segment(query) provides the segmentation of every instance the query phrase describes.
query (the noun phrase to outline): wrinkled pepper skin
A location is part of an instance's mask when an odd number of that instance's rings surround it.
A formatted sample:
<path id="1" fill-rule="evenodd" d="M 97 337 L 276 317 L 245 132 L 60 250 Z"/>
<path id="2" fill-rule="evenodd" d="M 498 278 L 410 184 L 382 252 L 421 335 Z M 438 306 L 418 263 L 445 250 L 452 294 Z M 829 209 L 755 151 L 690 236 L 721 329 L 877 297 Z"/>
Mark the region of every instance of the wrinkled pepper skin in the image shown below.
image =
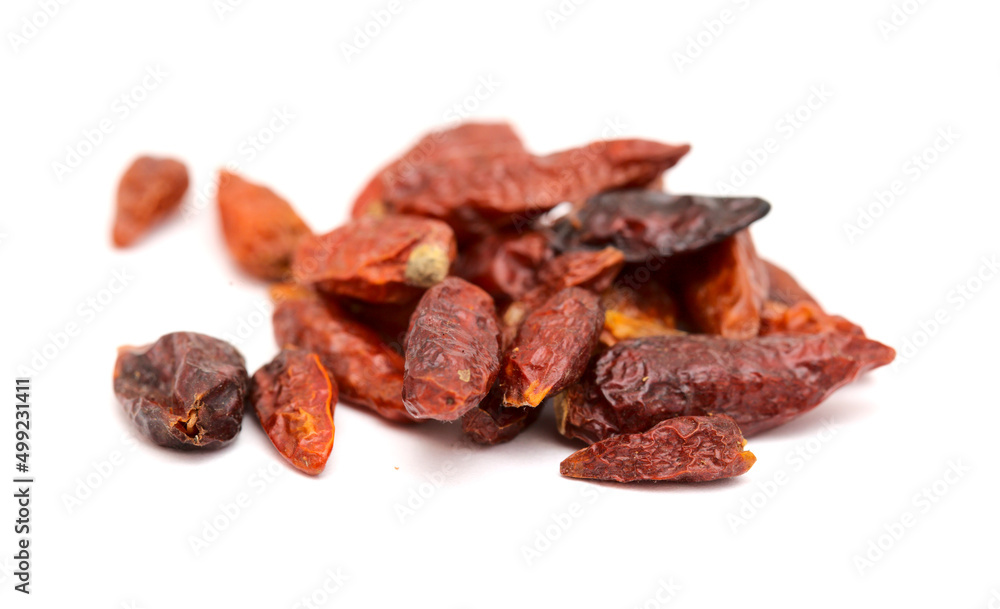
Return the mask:
<path id="1" fill-rule="evenodd" d="M 188 170 L 181 162 L 171 159 L 144 156 L 136 159 L 123 175 L 118 185 L 115 217 L 112 232 L 112 239 L 115 246 L 121 248 L 130 246 L 179 207 L 189 184 Z"/>
<path id="2" fill-rule="evenodd" d="M 865 337 L 862 328 L 842 317 L 825 313 L 819 305 L 805 301 L 799 303 L 792 306 L 787 306 L 774 301 L 767 301 L 761 313 L 761 325 L 759 334 L 763 336 L 775 334 L 792 334 L 796 333 L 817 334 L 827 332 L 835 332 Z"/>
<path id="3" fill-rule="evenodd" d="M 474 442 L 483 445 L 494 445 L 509 442 L 537 420 L 543 408 L 527 407 L 503 407 L 501 392 L 496 386 L 479 405 L 465 413 L 462 417 L 462 428 L 465 435 Z"/>
<path id="4" fill-rule="evenodd" d="M 294 254 L 293 271 L 296 281 L 303 284 L 313 284 L 324 293 L 376 303 L 399 303 L 416 299 L 425 289 L 443 280 L 456 256 L 456 244 L 453 231 L 444 223 L 425 218 L 398 215 L 380 218 L 368 217 L 353 220 L 329 233 L 305 239 Z"/>
<path id="5" fill-rule="evenodd" d="M 604 318 L 599 296 L 587 290 L 576 287 L 563 289 L 526 317 L 504 358 L 499 382 L 504 392 L 503 405 L 509 407 L 538 407 L 549 394 L 557 393 L 578 380 L 586 368 L 597 344 Z"/>
<path id="6" fill-rule="evenodd" d="M 762 311 L 760 336 L 767 336 L 777 334 L 837 334 L 851 352 L 862 364 L 864 372 L 891 362 L 894 356 L 887 356 L 885 350 L 890 348 L 872 340 L 867 340 L 863 329 L 846 318 L 826 313 L 818 304 L 804 301 L 790 307 L 769 300 Z"/>
<path id="7" fill-rule="evenodd" d="M 613 248 L 606 248 L 599 251 L 582 251 L 565 253 L 550 260 L 539 272 L 539 285 L 506 307 L 503 314 L 503 342 L 505 349 L 510 346 L 521 325 L 530 313 L 540 307 L 561 289 L 577 287 L 599 293 L 610 287 L 624 264 L 621 253 Z"/>
<path id="8" fill-rule="evenodd" d="M 558 223 L 554 229 L 563 248 L 614 246 L 622 252 L 627 262 L 636 263 L 697 250 L 730 237 L 766 215 L 770 210 L 770 204 L 762 199 L 676 195 L 646 190 L 621 190 L 600 194 L 592 198 L 576 213 Z"/>
<path id="9" fill-rule="evenodd" d="M 598 442 L 571 455 L 561 463 L 560 473 L 568 477 L 620 482 L 652 481 L 703 482 L 739 476 L 747 472 L 757 459 L 752 453 L 743 449 L 745 442 L 739 428 L 733 419 L 724 415 L 712 416 L 683 416 L 662 421 L 645 432 L 617 436 Z"/>
<path id="10" fill-rule="evenodd" d="M 453 158 L 419 164 L 391 184 L 383 183 L 383 196 L 386 209 L 392 212 L 420 215 L 439 219 L 451 224 L 460 238 L 487 233 L 490 229 L 511 225 L 520 226 L 563 201 L 582 203 L 591 196 L 603 191 L 632 186 L 643 186 L 657 179 L 662 173 L 676 164 L 690 150 L 688 145 L 674 146 L 646 140 L 632 140 L 595 142 L 586 146 L 540 157 L 528 154 Z"/>
<path id="11" fill-rule="evenodd" d="M 302 287 L 285 285 L 274 288 L 271 295 L 276 304 L 273 316 L 274 337 L 279 346 L 293 346 L 317 354 L 338 385 L 340 397 L 346 402 L 365 407 L 392 421 L 403 423 L 412 422 L 403 405 L 402 392 L 404 365 L 402 356 L 387 345 L 375 331 L 350 317 L 339 304 Z"/>
<path id="12" fill-rule="evenodd" d="M 251 399 L 257 418 L 274 446 L 289 463 L 302 472 L 314 475 L 322 472 L 332 451 L 335 431 L 333 418 L 338 396 L 337 385 L 317 354 L 295 349 L 283 349 L 273 360 L 259 369 L 251 379 Z"/>
<path id="13" fill-rule="evenodd" d="M 599 293 L 610 287 L 623 267 L 625 260 L 621 252 L 613 247 L 608 247 L 597 251 L 575 251 L 562 254 L 549 261 L 539 272 L 539 282 L 552 292 L 569 287 L 580 287 Z"/>
<path id="14" fill-rule="evenodd" d="M 547 237 L 541 231 L 528 231 L 521 234 L 513 230 L 491 234 L 471 244 L 462 251 L 453 270 L 454 274 L 482 288 L 496 298 L 510 301 L 520 298 L 537 285 L 539 268 L 552 257 L 552 251 Z"/>
<path id="15" fill-rule="evenodd" d="M 415 310 L 407 336 L 403 401 L 410 415 L 419 419 L 430 418 L 445 421 L 454 421 L 479 404 L 493 386 L 500 368 L 500 331 L 493 300 L 485 291 L 457 277 L 449 277 L 425 293 Z"/>
<path id="16" fill-rule="evenodd" d="M 678 416 L 724 414 L 733 417 L 746 437 L 776 427 L 814 408 L 837 389 L 854 380 L 862 372 L 891 362 L 895 354 L 891 348 L 861 337 L 836 334 L 804 335 L 776 335 L 743 340 L 701 335 L 662 336 L 621 341 L 600 356 L 580 381 L 555 399 L 559 432 L 568 437 L 594 442 L 616 435 L 643 432 L 662 420 Z"/>
<path id="17" fill-rule="evenodd" d="M 404 175 L 414 172 L 416 167 L 423 164 L 440 162 L 452 159 L 475 158 L 493 158 L 514 154 L 526 154 L 523 143 L 510 124 L 504 123 L 464 123 L 451 128 L 427 134 L 399 158 L 390 163 L 373 177 L 358 196 L 352 206 L 352 217 L 359 218 L 367 215 L 380 216 L 387 214 L 384 199 L 384 184 L 394 184 Z"/>
<path id="18" fill-rule="evenodd" d="M 763 261 L 769 277 L 768 301 L 764 305 L 761 312 L 760 336 L 778 333 L 812 333 L 835 332 L 865 336 L 863 329 L 845 318 L 827 313 L 812 296 L 785 270 L 772 263 Z"/>
<path id="19" fill-rule="evenodd" d="M 251 183 L 228 171 L 220 171 L 217 198 L 223 234 L 230 254 L 240 267 L 249 274 L 264 280 L 282 280 L 290 277 L 292 256 L 300 241 L 312 232 L 288 202 L 266 187 Z"/>
<path id="20" fill-rule="evenodd" d="M 186 450 L 219 448 L 230 443 L 239 433 L 249 390 L 249 380 L 243 358 L 237 350 L 226 342 L 203 334 L 180 332 L 164 335 L 153 344 L 142 347 L 120 347 L 114 373 L 114 390 L 127 415 L 142 434 L 157 444 L 170 448 Z"/>
<path id="21" fill-rule="evenodd" d="M 681 289 L 688 314 L 697 330 L 704 333 L 720 335 L 729 338 L 750 338 L 758 334 L 760 327 L 760 312 L 767 296 L 769 287 L 767 271 L 757 254 L 748 231 L 744 230 L 730 238 L 694 253 L 685 262 L 685 279 Z"/>

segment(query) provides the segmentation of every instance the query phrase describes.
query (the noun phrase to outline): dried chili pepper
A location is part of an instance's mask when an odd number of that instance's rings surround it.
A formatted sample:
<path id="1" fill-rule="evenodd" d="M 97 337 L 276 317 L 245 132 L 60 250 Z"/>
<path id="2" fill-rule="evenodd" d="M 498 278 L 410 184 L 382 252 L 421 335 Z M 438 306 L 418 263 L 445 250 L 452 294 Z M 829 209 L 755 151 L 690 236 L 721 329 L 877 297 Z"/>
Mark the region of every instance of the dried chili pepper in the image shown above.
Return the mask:
<path id="1" fill-rule="evenodd" d="M 763 261 L 768 273 L 769 281 L 768 299 L 761 311 L 761 335 L 780 333 L 810 333 L 837 332 L 865 336 L 863 329 L 845 318 L 827 313 L 818 303 L 788 272 L 769 262 Z"/>
<path id="2" fill-rule="evenodd" d="M 179 207 L 189 184 L 188 172 L 185 166 L 177 160 L 144 156 L 136 159 L 125 172 L 120 181 L 117 193 L 116 212 L 113 229 L 113 244 L 118 247 L 126 247 L 131 245 L 172 212 Z"/>
<path id="3" fill-rule="evenodd" d="M 514 300 L 523 296 L 538 283 L 538 269 L 553 256 L 547 236 L 537 230 L 520 233 L 513 230 L 491 234 L 480 240 L 469 245 L 458 257 L 453 273 L 482 288 L 496 298 Z"/>
<path id="4" fill-rule="evenodd" d="M 554 258 L 539 271 L 539 281 L 551 291 L 555 291 L 569 287 L 580 287 L 597 292 L 601 292 L 610 287 L 625 263 L 624 257 L 620 251 L 611 246 L 597 251 L 577 251 L 565 253 Z"/>
<path id="5" fill-rule="evenodd" d="M 466 436 L 478 444 L 493 445 L 510 441 L 537 420 L 542 409 L 533 407 L 507 407 L 503 405 L 502 394 L 500 387 L 496 386 L 479 405 L 465 413 L 462 417 L 462 429 Z"/>
<path id="6" fill-rule="evenodd" d="M 687 312 L 699 331 L 731 338 L 749 338 L 757 335 L 760 327 L 760 312 L 768 292 L 768 278 L 766 269 L 757 255 L 748 231 L 744 230 L 725 240 L 702 249 L 690 255 L 685 261 L 685 277 L 682 290 Z"/>
<path id="7" fill-rule="evenodd" d="M 735 421 L 727 415 L 713 416 L 683 416 L 662 421 L 645 432 L 616 436 L 596 443 L 575 453 L 562 462 L 560 468 L 561 474 L 569 477 L 623 482 L 650 481 L 702 482 L 738 476 L 746 473 L 756 461 L 754 454 L 743 449 L 745 441 Z"/>
<path id="8" fill-rule="evenodd" d="M 723 240 L 746 228 L 769 212 L 771 206 L 766 201 L 756 198 L 711 197 L 687 195 L 675 195 L 646 190 L 620 190 L 594 196 L 576 213 L 558 223 L 554 229 L 563 248 L 614 246 L 621 251 L 628 263 L 640 262 L 652 258 L 665 258 L 680 253 L 694 251 Z"/>
<path id="9" fill-rule="evenodd" d="M 218 448 L 231 442 L 240 431 L 249 381 L 243 358 L 235 348 L 223 341 L 206 335 L 188 332 L 166 334 L 152 344 L 141 347 L 120 347 L 114 373 L 114 391 L 129 417 L 142 434 L 161 446 L 179 449 L 197 449 Z"/>
<path id="10" fill-rule="evenodd" d="M 500 334 L 493 300 L 484 290 L 456 277 L 449 277 L 426 292 L 414 312 L 407 338 L 403 400 L 409 413 L 416 418 L 431 418 L 447 421 L 455 420 L 480 403 L 492 386 L 499 372 Z"/>
<path id="11" fill-rule="evenodd" d="M 505 406 L 539 406 L 546 397 L 561 391 L 577 380 L 584 371 L 597 344 L 604 318 L 598 295 L 580 288 L 572 287 L 560 291 L 526 317 L 503 361 L 499 383 L 503 389 L 503 402 Z"/>
<path id="12" fill-rule="evenodd" d="M 626 339 L 665 335 L 678 334 L 678 309 L 674 298 L 667 288 L 657 281 L 648 281 L 633 288 L 623 284 L 610 288 L 603 293 L 601 299 L 605 312 L 604 328 L 601 334 L 601 342 L 609 346 Z"/>
<path id="13" fill-rule="evenodd" d="M 778 426 L 815 407 L 838 388 L 854 380 L 862 372 L 891 362 L 895 353 L 890 347 L 861 337 L 837 334 L 801 335 L 777 335 L 741 340 L 702 335 L 659 336 L 618 342 L 598 359 L 582 380 L 555 400 L 560 433 L 592 443 L 618 434 L 643 432 L 664 419 L 685 415 L 725 414 L 735 419 L 747 436 Z"/>
<path id="14" fill-rule="evenodd" d="M 610 287 L 624 263 L 620 252 L 613 248 L 607 248 L 597 251 L 582 251 L 565 253 L 549 261 L 539 272 L 540 284 L 509 305 L 504 311 L 503 318 L 504 346 L 509 346 L 525 318 L 533 311 L 540 307 L 557 292 L 565 288 L 578 287 L 599 293 Z"/>
<path id="15" fill-rule="evenodd" d="M 767 301 L 761 313 L 760 335 L 799 333 L 815 334 L 827 332 L 836 332 L 856 335 L 864 337 L 864 332 L 861 327 L 840 316 L 831 315 L 824 312 L 817 304 L 805 301 L 792 306 L 787 306 L 775 301 Z"/>
<path id="16" fill-rule="evenodd" d="M 337 385 L 317 354 L 296 349 L 283 349 L 273 360 L 258 370 L 252 377 L 250 397 L 258 419 L 276 449 L 296 468 L 308 474 L 319 474 L 324 469 L 332 449 L 335 430 L 333 416 L 338 396 Z"/>
<path id="17" fill-rule="evenodd" d="M 236 262 L 247 272 L 259 278 L 269 280 L 279 280 L 288 278 L 293 254 L 298 243 L 312 232 L 289 203 L 266 187 L 250 183 L 237 175 L 224 170 L 220 172 L 217 197 L 222 228 L 228 249 Z"/>
<path id="18" fill-rule="evenodd" d="M 383 216 L 386 212 L 383 200 L 384 183 L 393 184 L 406 174 L 414 172 L 415 168 L 423 164 L 440 162 L 450 159 L 473 158 L 492 158 L 513 154 L 525 154 L 524 143 L 508 123 L 463 123 L 452 128 L 427 134 L 404 154 L 376 174 L 358 196 L 352 206 L 352 217 L 361 217 L 366 215 Z"/>
<path id="19" fill-rule="evenodd" d="M 276 287 L 271 293 L 276 305 L 273 318 L 275 340 L 280 347 L 289 345 L 318 354 L 338 385 L 341 398 L 346 402 L 366 407 L 387 419 L 398 422 L 413 422 L 402 404 L 402 391 L 404 364 L 402 356 L 387 345 L 375 331 L 350 317 L 339 304 L 302 287 L 285 285 Z"/>
<path id="20" fill-rule="evenodd" d="M 461 237 L 489 232 L 490 228 L 526 223 L 528 219 L 546 211 L 563 201 L 582 203 L 591 196 L 603 191 L 633 186 L 641 187 L 655 180 L 665 171 L 676 164 L 690 149 L 687 145 L 674 146 L 646 140 L 603 141 L 541 157 L 526 154 L 451 158 L 421 163 L 392 184 L 383 183 L 383 199 L 388 211 L 434 217 L 448 222 Z"/>
<path id="21" fill-rule="evenodd" d="M 410 216 L 387 216 L 382 218 L 366 217 L 356 219 L 327 234 L 305 239 L 295 253 L 293 271 L 297 282 L 314 285 L 323 292 L 378 303 L 414 300 L 425 289 L 443 280 L 457 254 L 453 231 L 445 224 L 432 219 Z"/>
<path id="22" fill-rule="evenodd" d="M 760 336 L 792 334 L 838 334 L 845 350 L 861 363 L 865 371 L 891 362 L 893 355 L 887 356 L 885 350 L 889 348 L 874 341 L 867 340 L 864 330 L 858 325 L 843 317 L 829 314 L 816 304 L 804 301 L 790 307 L 769 300 L 762 311 Z"/>

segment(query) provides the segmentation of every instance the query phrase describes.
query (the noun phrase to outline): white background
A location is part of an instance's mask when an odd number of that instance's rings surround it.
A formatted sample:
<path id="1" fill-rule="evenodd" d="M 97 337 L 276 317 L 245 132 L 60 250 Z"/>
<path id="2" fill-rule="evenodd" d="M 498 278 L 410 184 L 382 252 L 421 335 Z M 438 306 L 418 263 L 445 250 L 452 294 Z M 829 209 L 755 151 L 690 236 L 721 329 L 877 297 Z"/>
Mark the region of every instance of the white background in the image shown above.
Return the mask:
<path id="1" fill-rule="evenodd" d="M 4 389 L 12 395 L 14 375 L 71 322 L 81 328 L 33 378 L 32 596 L 13 593 L 13 489 L 4 481 L 0 504 L 0 605 L 47 607 L 292 607 L 310 594 L 327 606 L 509 607 L 543 602 L 594 607 L 849 606 L 997 607 L 1000 576 L 996 457 L 999 287 L 982 260 L 999 255 L 996 182 L 999 95 L 996 2 L 926 2 L 891 31 L 879 29 L 903 0 L 806 3 L 787 0 L 692 2 L 585 2 L 558 23 L 545 14 L 559 2 L 408 1 L 360 52 L 347 57 L 343 48 L 386 2 L 245 2 L 220 17 L 214 2 L 69 2 L 36 31 L 23 24 L 42 9 L 32 0 L 7 0 L 0 15 L 3 145 L 0 149 L 0 269 Z M 736 191 L 770 199 L 774 211 L 754 229 L 760 252 L 790 269 L 829 309 L 862 323 L 869 333 L 910 355 L 893 369 L 880 370 L 788 426 L 750 439 L 759 463 L 739 480 L 701 485 L 601 486 L 560 478 L 557 464 L 577 446 L 556 436 L 550 415 L 511 444 L 462 452 L 458 426 L 394 427 L 348 405 L 338 408 L 336 443 L 327 471 L 316 480 L 286 468 L 251 418 L 234 446 L 210 455 L 178 455 L 133 435 L 111 392 L 111 374 L 117 345 L 147 343 L 175 329 L 234 336 L 243 324 L 254 328 L 239 344 L 252 372 L 275 353 L 269 322 L 258 316 L 266 287 L 237 271 L 222 247 L 211 191 L 214 172 L 228 162 L 287 197 L 317 231 L 344 220 L 348 203 L 374 170 L 426 131 L 447 121 L 465 101 L 471 118 L 510 118 L 534 151 L 551 151 L 606 136 L 638 136 L 695 146 L 667 180 L 673 191 L 715 192 L 744 161 L 752 174 Z M 108 245 L 114 190 L 123 168 L 142 151 L 178 156 L 188 162 L 193 182 L 186 210 L 132 250 L 116 251 Z M 107 117 L 113 129 L 61 181 L 52 167 Z M 906 191 L 851 240 L 844 228 L 897 180 Z M 0 423 L 0 473 L 13 476 L 13 396 L 7 395 Z M 287 109 L 295 118 L 251 159 L 246 139 L 267 127 L 273 111 Z M 119 100 L 158 67 L 166 76 L 125 117 Z M 98 313 L 90 304 L 122 269 L 131 279 Z M 228 526 L 199 556 L 189 544 L 213 520 Z M 221 509 L 243 493 L 249 502 L 230 523 Z M 347 581 L 326 599 L 323 584 L 339 568 Z M 928 154 L 941 129 L 958 137 Z M 903 519 L 910 514 L 898 540 L 880 536 Z M 530 565 L 523 548 L 548 546 Z M 911 158 L 925 154 L 934 160 L 917 172 Z M 770 137 L 777 150 L 753 162 Z M 270 467 L 279 473 L 268 482 L 256 472 Z"/>

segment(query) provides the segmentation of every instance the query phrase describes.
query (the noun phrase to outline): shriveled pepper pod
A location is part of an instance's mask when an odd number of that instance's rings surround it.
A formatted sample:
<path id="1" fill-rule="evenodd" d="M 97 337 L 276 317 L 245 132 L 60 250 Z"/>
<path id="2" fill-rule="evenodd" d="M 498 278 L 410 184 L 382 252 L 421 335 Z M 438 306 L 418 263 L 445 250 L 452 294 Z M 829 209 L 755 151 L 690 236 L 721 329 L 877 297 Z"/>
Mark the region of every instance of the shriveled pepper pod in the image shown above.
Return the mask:
<path id="1" fill-rule="evenodd" d="M 632 189 L 602 193 L 590 199 L 575 213 L 557 223 L 555 229 L 561 247 L 566 249 L 614 246 L 621 251 L 629 263 L 637 263 L 652 259 L 661 259 L 697 250 L 721 241 L 737 233 L 763 217 L 770 211 L 770 204 L 762 199 L 742 197 L 716 197 L 671 194 L 649 190 Z"/>
<path id="2" fill-rule="evenodd" d="M 541 307 L 560 290 L 573 287 L 589 290 L 598 294 L 610 287 L 621 270 L 625 260 L 617 249 L 608 247 L 598 251 L 576 251 L 562 254 L 550 260 L 538 271 L 538 285 L 510 304 L 504 309 L 503 316 L 504 347 L 509 347 L 520 327 L 530 313 Z"/>
<path id="3" fill-rule="evenodd" d="M 311 284 L 324 293 L 376 303 L 399 303 L 415 299 L 426 289 L 445 279 L 456 254 L 455 235 L 447 225 L 435 220 L 412 216 L 393 215 L 379 218 L 365 217 L 353 220 L 329 233 L 305 239 L 295 253 L 293 267 L 295 281 L 304 284 Z"/>
<path id="4" fill-rule="evenodd" d="M 315 475 L 322 472 L 332 451 L 335 429 L 333 417 L 338 395 L 337 384 L 317 354 L 297 349 L 283 349 L 273 360 L 259 369 L 251 379 L 251 400 L 257 418 L 274 446 L 289 463 L 304 473 Z"/>
<path id="5" fill-rule="evenodd" d="M 266 187 L 251 183 L 236 174 L 223 170 L 219 175 L 217 198 L 223 234 L 230 253 L 239 266 L 249 274 L 265 280 L 282 280 L 290 277 L 292 256 L 299 242 L 312 232 L 287 201 Z"/>
<path id="6" fill-rule="evenodd" d="M 827 313 L 819 304 L 788 272 L 768 261 L 763 262 L 768 273 L 769 285 L 768 299 L 762 308 L 760 335 L 782 333 L 816 333 L 833 332 L 865 336 L 864 330 L 858 325 L 843 317 Z"/>
<path id="7" fill-rule="evenodd" d="M 112 234 L 113 243 L 117 247 L 127 247 L 133 244 L 178 208 L 189 185 L 188 171 L 182 163 L 173 159 L 143 156 L 136 159 L 124 173 L 118 185 L 115 216 Z"/>
<path id="8" fill-rule="evenodd" d="M 597 359 L 581 381 L 555 398 L 558 429 L 565 436 L 593 443 L 615 435 L 642 432 L 668 418 L 716 413 L 731 416 L 748 436 L 779 426 L 817 406 L 834 391 L 857 378 L 863 372 L 891 362 L 895 355 L 893 349 L 862 337 L 837 334 L 770 335 L 744 340 L 702 335 L 658 336 L 620 341 Z"/>
<path id="9" fill-rule="evenodd" d="M 429 160 L 416 164 L 390 183 L 383 180 L 380 198 L 388 212 L 428 216 L 447 222 L 463 240 L 507 226 L 522 227 L 535 217 L 565 201 L 580 203 L 601 192 L 631 186 L 643 186 L 657 180 L 663 172 L 675 165 L 691 148 L 687 145 L 672 145 L 646 140 L 629 139 L 594 142 L 588 145 L 543 156 L 513 153 L 497 156 L 453 157 Z"/>
<path id="10" fill-rule="evenodd" d="M 596 346 L 604 320 L 604 313 L 598 296 L 592 292 L 576 287 L 560 291 L 527 316 L 504 357 L 499 382 L 503 390 L 503 405 L 510 407 L 537 407 L 551 394 L 557 393 L 576 381 L 584 371 Z"/>
<path id="11" fill-rule="evenodd" d="M 384 198 L 385 185 L 392 185 L 420 165 L 445 161 L 459 161 L 463 159 L 493 159 L 513 154 L 526 154 L 523 142 L 509 123 L 489 123 L 467 122 L 450 128 L 431 132 L 421 138 L 408 150 L 377 173 L 367 184 L 352 205 L 351 215 L 355 218 L 366 216 L 382 217 L 388 213 Z"/>
<path id="12" fill-rule="evenodd" d="M 239 433 L 249 389 L 249 380 L 242 355 L 230 344 L 206 335 L 189 332 L 178 332 L 165 335 L 152 344 L 142 347 L 120 347 L 114 373 L 114 390 L 126 413 L 140 433 L 161 446 L 185 450 L 217 448 L 229 444 Z"/>
<path id="13" fill-rule="evenodd" d="M 403 401 L 408 412 L 415 418 L 428 418 L 453 422 L 479 404 L 492 388 L 500 367 L 500 331 L 493 300 L 484 290 L 456 277 L 450 277 L 425 293 L 413 314 L 407 339 Z"/>
<path id="14" fill-rule="evenodd" d="M 624 266 L 625 259 L 621 251 L 613 247 L 608 247 L 595 251 L 582 250 L 564 253 L 554 258 L 539 270 L 539 282 L 552 292 L 569 287 L 579 287 L 591 290 L 599 293 L 610 286 Z"/>
<path id="15" fill-rule="evenodd" d="M 739 476 L 747 472 L 757 460 L 754 454 L 743 449 L 746 443 L 736 422 L 727 415 L 713 416 L 685 416 L 665 420 L 644 432 L 616 436 L 596 443 L 573 454 L 561 463 L 560 470 L 562 475 L 569 477 L 621 482 L 652 481 L 703 482 Z"/>
<path id="16" fill-rule="evenodd" d="M 765 266 L 757 254 L 748 230 L 743 230 L 731 237 L 690 254 L 684 261 L 682 285 L 680 289 L 688 314 L 698 331 L 730 338 L 751 338 L 759 333 L 761 322 L 760 315 L 769 290 L 769 277 Z"/>
<path id="17" fill-rule="evenodd" d="M 415 421 L 405 410 L 402 399 L 404 363 L 401 355 L 390 347 L 373 329 L 351 317 L 340 304 L 333 300 L 324 298 L 311 289 L 300 286 L 286 284 L 272 287 L 272 299 L 276 302 L 272 318 L 275 340 L 278 345 L 285 346 L 291 345 L 317 354 L 337 382 L 341 398 L 346 402 L 368 408 L 385 418 L 399 423 L 407 423 Z"/>
<path id="18" fill-rule="evenodd" d="M 520 298 L 537 285 L 539 270 L 553 255 L 547 236 L 540 231 L 531 230 L 526 231 L 508 230 L 489 234 L 484 238 L 469 245 L 456 260 L 454 274 L 482 288 L 496 298 L 510 300 Z"/>

